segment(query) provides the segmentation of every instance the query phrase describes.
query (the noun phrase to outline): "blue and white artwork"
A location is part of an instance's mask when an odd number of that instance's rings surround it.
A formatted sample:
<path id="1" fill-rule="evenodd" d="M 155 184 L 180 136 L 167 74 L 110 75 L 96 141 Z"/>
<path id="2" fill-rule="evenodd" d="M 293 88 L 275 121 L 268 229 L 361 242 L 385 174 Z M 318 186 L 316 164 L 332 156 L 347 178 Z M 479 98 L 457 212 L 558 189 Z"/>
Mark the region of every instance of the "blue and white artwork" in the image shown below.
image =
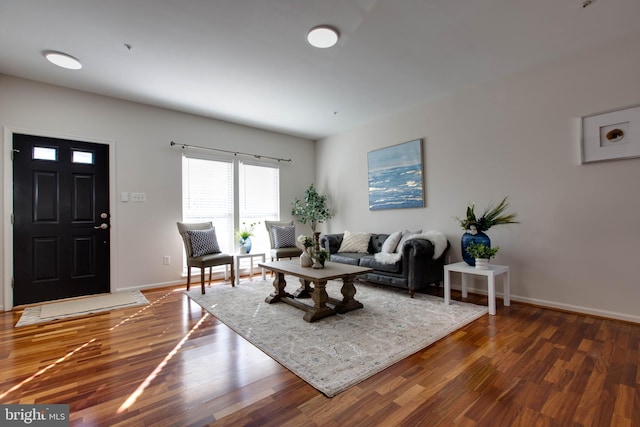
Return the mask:
<path id="1" fill-rule="evenodd" d="M 390 147 L 369 152 L 368 161 L 369 209 L 374 210 L 424 207 L 424 188 L 422 154 L 422 138 Z"/>

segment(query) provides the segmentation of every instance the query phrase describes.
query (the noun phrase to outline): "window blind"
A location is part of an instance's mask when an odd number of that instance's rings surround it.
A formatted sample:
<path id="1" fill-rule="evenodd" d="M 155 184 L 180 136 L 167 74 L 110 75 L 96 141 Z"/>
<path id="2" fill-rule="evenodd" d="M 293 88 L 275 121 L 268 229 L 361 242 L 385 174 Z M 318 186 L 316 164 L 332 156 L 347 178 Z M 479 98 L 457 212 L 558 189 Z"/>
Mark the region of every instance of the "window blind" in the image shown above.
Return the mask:
<path id="1" fill-rule="evenodd" d="M 264 223 L 265 220 L 278 220 L 280 215 L 279 178 L 279 168 L 267 165 L 252 164 L 241 160 L 239 164 L 239 219 L 241 228 L 243 223 L 247 226 L 252 223 L 261 222 L 255 227 L 252 242 L 256 252 L 269 252 L 270 247 L 269 240 Z"/>
<path id="2" fill-rule="evenodd" d="M 233 185 L 233 163 L 229 161 L 208 159 L 188 156 L 184 155 L 183 160 L 183 222 L 198 222 L 211 221 L 216 229 L 216 235 L 222 252 L 232 253 L 234 248 L 233 243 L 234 230 L 233 223 L 234 212 Z"/>

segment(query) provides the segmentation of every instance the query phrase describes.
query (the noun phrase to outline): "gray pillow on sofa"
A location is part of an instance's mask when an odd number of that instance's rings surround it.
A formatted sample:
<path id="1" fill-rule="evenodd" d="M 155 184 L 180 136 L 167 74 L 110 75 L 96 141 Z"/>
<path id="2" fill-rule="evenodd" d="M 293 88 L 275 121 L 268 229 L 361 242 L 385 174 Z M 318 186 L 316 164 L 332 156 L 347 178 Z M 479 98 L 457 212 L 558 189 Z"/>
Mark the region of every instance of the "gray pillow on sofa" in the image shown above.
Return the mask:
<path id="1" fill-rule="evenodd" d="M 402 237 L 402 231 L 396 231 L 389 235 L 384 242 L 381 248 L 381 252 L 386 253 L 394 253 Z"/>

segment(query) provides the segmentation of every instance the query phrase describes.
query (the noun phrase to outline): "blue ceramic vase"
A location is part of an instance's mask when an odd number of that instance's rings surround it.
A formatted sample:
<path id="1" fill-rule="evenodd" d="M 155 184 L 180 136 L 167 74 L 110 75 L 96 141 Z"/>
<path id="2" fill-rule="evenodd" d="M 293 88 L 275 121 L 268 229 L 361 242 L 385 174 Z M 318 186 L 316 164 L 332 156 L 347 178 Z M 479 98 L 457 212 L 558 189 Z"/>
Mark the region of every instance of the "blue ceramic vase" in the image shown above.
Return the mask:
<path id="1" fill-rule="evenodd" d="M 476 232 L 476 234 L 472 234 L 466 231 L 461 238 L 461 247 L 463 260 L 470 266 L 475 266 L 475 259 L 468 254 L 466 250 L 470 243 L 474 242 L 477 244 L 483 244 L 488 247 L 491 247 L 491 242 L 489 237 L 485 233 L 481 232 Z"/>
<path id="2" fill-rule="evenodd" d="M 248 237 L 245 239 L 240 241 L 242 247 L 243 245 L 245 249 L 245 253 L 250 253 L 252 246 L 252 242 L 250 237 Z"/>

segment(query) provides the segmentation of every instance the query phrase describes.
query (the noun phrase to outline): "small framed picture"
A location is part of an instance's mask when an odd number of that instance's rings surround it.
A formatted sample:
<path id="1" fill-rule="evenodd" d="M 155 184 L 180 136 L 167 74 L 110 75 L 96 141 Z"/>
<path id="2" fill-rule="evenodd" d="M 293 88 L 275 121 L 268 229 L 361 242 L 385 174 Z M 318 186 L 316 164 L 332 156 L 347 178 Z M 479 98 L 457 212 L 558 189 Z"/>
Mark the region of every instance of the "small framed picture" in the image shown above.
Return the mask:
<path id="1" fill-rule="evenodd" d="M 586 163 L 617 159 L 624 159 L 640 157 L 640 135 L 638 129 L 640 125 L 640 106 L 617 111 L 584 117 L 581 120 L 581 162 Z"/>

